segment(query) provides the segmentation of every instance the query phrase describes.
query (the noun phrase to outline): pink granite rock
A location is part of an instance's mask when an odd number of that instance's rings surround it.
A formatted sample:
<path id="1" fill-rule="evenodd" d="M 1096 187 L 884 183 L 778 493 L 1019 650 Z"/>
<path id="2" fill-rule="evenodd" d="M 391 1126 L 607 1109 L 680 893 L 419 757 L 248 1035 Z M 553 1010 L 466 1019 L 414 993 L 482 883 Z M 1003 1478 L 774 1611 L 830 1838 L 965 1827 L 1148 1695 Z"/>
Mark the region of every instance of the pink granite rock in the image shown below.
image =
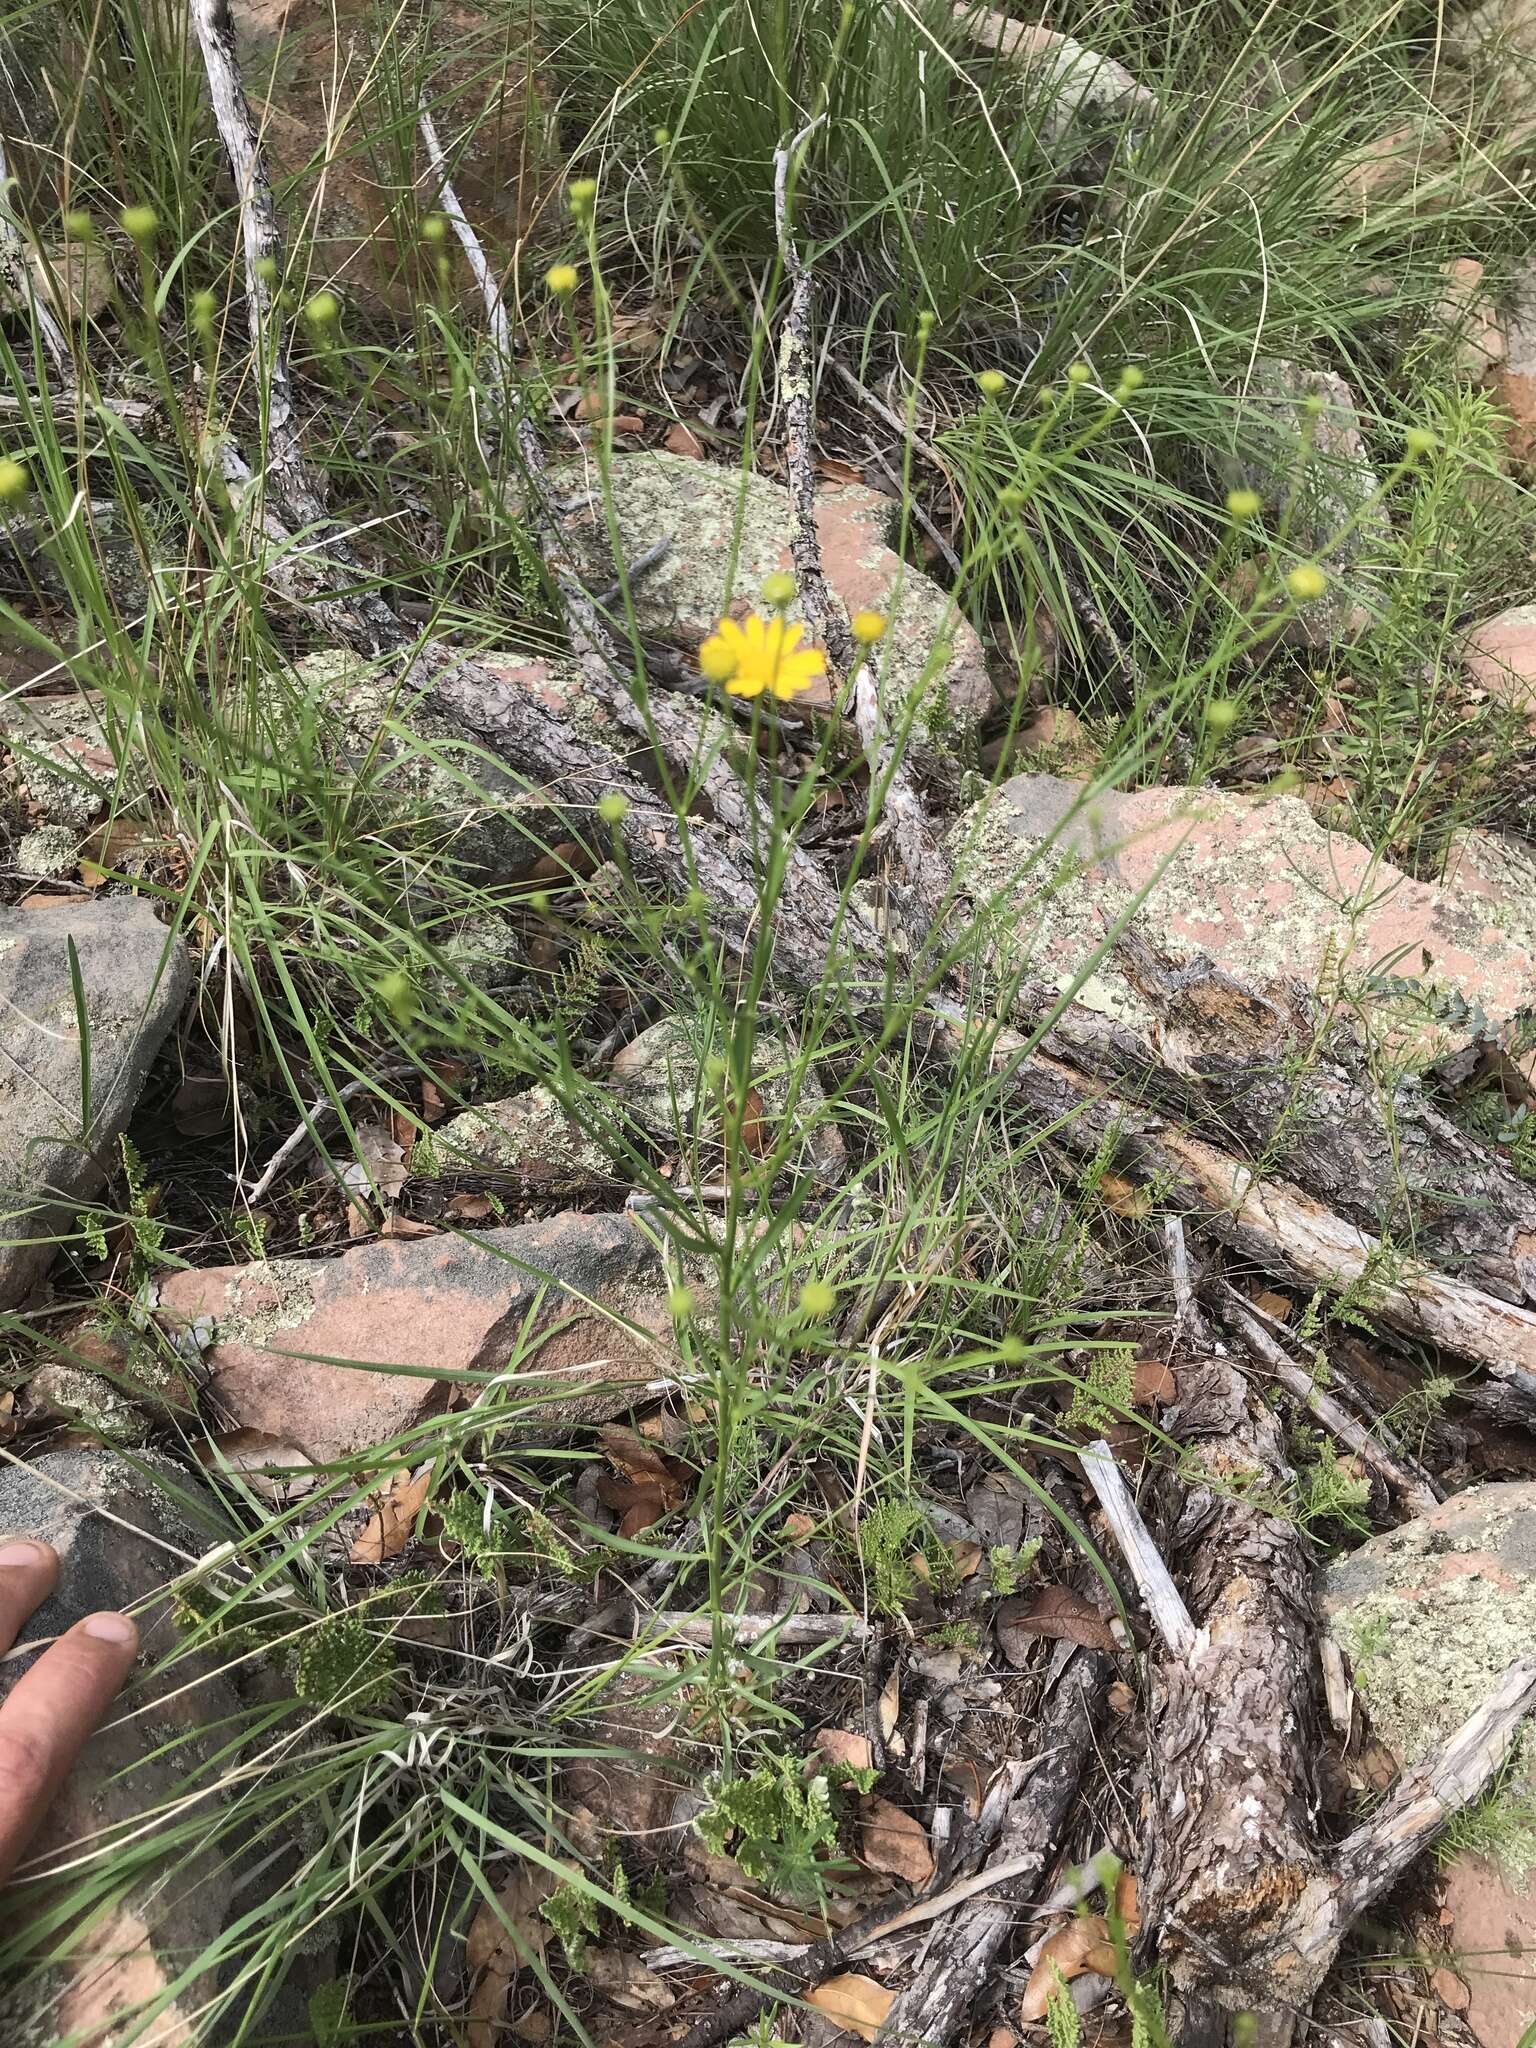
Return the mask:
<path id="1" fill-rule="evenodd" d="M 346 1457 L 394 1438 L 446 1404 L 455 1383 L 435 1376 L 442 1370 L 490 1375 L 515 1366 L 515 1390 L 530 1421 L 589 1422 L 624 1412 L 641 1383 L 667 1375 L 676 1365 L 660 1261 L 643 1233 L 626 1216 L 565 1213 L 545 1222 L 473 1235 L 380 1240 L 327 1260 L 286 1259 L 176 1273 L 161 1285 L 160 1308 L 166 1318 L 206 1334 L 211 1396 L 227 1422 L 285 1439 L 319 1462 Z"/>
<path id="2" fill-rule="evenodd" d="M 637 617 L 643 632 L 693 652 L 726 610 L 739 615 L 757 604 L 760 585 L 768 573 L 793 571 L 790 544 L 794 513 L 789 491 L 769 478 L 664 451 L 619 456 L 611 466 L 609 488 L 626 553 L 632 560 L 665 536 L 673 543 L 666 557 L 633 586 Z M 993 696 L 980 639 L 944 590 L 889 546 L 896 505 L 860 483 L 828 484 L 817 493 L 817 524 L 829 587 L 847 613 L 874 608 L 891 616 L 891 630 L 878 652 L 894 702 L 915 694 L 925 705 L 941 701 L 951 722 L 974 723 L 991 707 Z M 590 579 L 599 587 L 611 577 L 607 519 L 600 500 L 590 517 L 571 529 Z M 601 489 L 599 477 L 567 465 L 570 488 Z M 801 701 L 828 702 L 824 688 Z"/>
<path id="3" fill-rule="evenodd" d="M 1492 696 L 1520 712 L 1536 726 L 1536 603 L 1512 607 L 1471 630 L 1462 644 L 1462 661 L 1472 682 Z"/>
<path id="4" fill-rule="evenodd" d="M 1091 964 L 1078 1001 L 1150 1030 L 1154 1012 L 1108 942 L 1126 917 L 1146 941 L 1175 963 L 1206 956 L 1250 987 L 1285 989 L 1297 984 L 1343 1000 L 1419 1063 L 1443 1056 L 1466 1042 L 1467 1029 L 1442 1015 L 1446 997 L 1478 1006 L 1495 1027 L 1536 1006 L 1536 965 L 1519 916 L 1489 900 L 1487 876 L 1480 889 L 1452 878 L 1437 885 L 1412 878 L 1345 834 L 1324 829 L 1300 800 L 1161 787 L 1084 799 L 1082 784 L 1038 774 L 1010 780 L 956 827 L 956 854 L 974 898 L 992 903 L 1001 954 L 1027 978 L 1065 989 Z M 1423 997 L 1390 985 L 1419 983 Z"/>

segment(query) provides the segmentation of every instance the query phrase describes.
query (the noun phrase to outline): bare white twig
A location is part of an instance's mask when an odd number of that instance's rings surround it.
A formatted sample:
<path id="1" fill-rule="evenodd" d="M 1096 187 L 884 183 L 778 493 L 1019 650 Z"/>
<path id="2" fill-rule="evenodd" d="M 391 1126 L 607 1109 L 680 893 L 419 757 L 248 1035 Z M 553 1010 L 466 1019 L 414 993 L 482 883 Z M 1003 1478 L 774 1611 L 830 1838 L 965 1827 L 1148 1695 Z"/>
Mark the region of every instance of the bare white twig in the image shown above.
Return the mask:
<path id="1" fill-rule="evenodd" d="M 1081 1464 L 1135 1580 L 1138 1589 L 1171 1655 L 1187 1664 L 1202 1641 L 1202 1634 L 1192 1619 L 1139 1512 L 1107 1443 L 1098 1439 L 1081 1453 Z"/>
<path id="2" fill-rule="evenodd" d="M 255 360 L 261 369 L 266 401 L 268 482 L 286 518 L 303 527 L 324 520 L 324 502 L 303 455 L 274 286 L 283 273 L 283 238 L 256 123 L 243 85 L 229 0 L 190 0 L 192 20 L 201 51 L 214 115 L 234 179 L 240 216 L 248 319 Z"/>
<path id="3" fill-rule="evenodd" d="M 418 123 L 436 189 L 436 203 L 454 231 L 481 296 L 495 364 L 495 386 L 488 394 L 498 420 L 505 417 L 512 350 L 510 321 L 502 296 L 476 231 L 467 219 L 448 173 L 445 157 L 430 115 L 423 108 Z"/>
<path id="4" fill-rule="evenodd" d="M 1288 1392 L 1303 1403 L 1329 1431 L 1357 1455 L 1362 1463 L 1378 1474 L 1415 1514 L 1427 1513 L 1439 1504 L 1435 1494 L 1396 1460 L 1333 1397 L 1314 1384 L 1310 1375 L 1290 1358 L 1278 1341 L 1266 1330 L 1237 1291 L 1227 1287 L 1222 1291 L 1227 1314 L 1245 1344 Z"/>
<path id="5" fill-rule="evenodd" d="M 723 1617 L 723 1628 L 737 1644 L 753 1644 L 771 1635 L 776 1643 L 791 1648 L 836 1641 L 863 1642 L 871 1632 L 871 1624 L 852 1614 L 753 1613 Z M 712 1615 L 690 1611 L 660 1611 L 647 1618 L 643 1631 L 646 1642 L 653 1644 L 663 1638 L 686 1643 L 707 1643 L 712 1640 L 715 1625 Z"/>

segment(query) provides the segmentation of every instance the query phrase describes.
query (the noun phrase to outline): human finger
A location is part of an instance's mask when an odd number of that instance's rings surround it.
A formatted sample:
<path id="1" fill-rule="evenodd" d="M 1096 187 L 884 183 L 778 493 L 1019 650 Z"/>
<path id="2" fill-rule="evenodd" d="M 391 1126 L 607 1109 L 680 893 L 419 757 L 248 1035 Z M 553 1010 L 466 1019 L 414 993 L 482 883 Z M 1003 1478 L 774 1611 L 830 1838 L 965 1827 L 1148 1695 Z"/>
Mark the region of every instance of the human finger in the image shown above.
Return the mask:
<path id="1" fill-rule="evenodd" d="M 57 1583 L 59 1568 L 58 1556 L 47 1544 L 30 1539 L 17 1539 L 0 1544 L 0 1654 L 12 1648 L 23 1622 L 53 1591 Z"/>
<path id="2" fill-rule="evenodd" d="M 58 1639 L 18 1681 L 0 1708 L 0 1884 L 4 1883 L 89 1735 L 99 1724 L 132 1667 L 138 1644 L 138 1628 L 127 1615 L 104 1612 L 86 1617 Z"/>

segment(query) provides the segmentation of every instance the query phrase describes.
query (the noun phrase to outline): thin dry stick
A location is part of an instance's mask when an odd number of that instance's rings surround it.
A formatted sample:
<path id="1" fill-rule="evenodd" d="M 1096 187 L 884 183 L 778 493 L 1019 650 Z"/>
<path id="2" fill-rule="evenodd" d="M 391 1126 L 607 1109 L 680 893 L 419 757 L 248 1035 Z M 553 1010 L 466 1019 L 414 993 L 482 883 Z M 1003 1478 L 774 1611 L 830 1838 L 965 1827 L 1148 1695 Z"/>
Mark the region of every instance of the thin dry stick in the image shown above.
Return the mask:
<path id="1" fill-rule="evenodd" d="M 798 250 L 789 218 L 789 177 L 798 154 L 825 116 L 819 115 L 776 153 L 774 181 L 775 223 L 783 262 L 791 283 L 790 303 L 781 336 L 780 382 L 786 413 L 786 464 L 793 507 L 791 549 L 807 631 L 825 646 L 835 671 L 851 679 L 854 718 L 891 837 L 897 870 L 912 899 L 900 904 L 904 922 L 917 940 L 925 936 L 950 889 L 951 873 L 915 784 L 887 728 L 880 703 L 878 662 L 874 652 L 858 647 L 839 603 L 831 595 L 825 574 L 816 519 L 814 405 L 810 327 L 813 299 L 813 279 Z"/>
<path id="2" fill-rule="evenodd" d="M 192 20 L 203 58 L 215 120 L 234 176 L 241 226 L 247 312 L 255 361 L 263 368 L 267 408 L 267 481 L 284 516 L 302 528 L 325 520 L 324 504 L 303 455 L 273 284 L 282 274 L 284 249 L 282 233 L 255 119 L 243 86 L 229 0 L 190 0 Z"/>
<path id="3" fill-rule="evenodd" d="M 786 415 L 786 460 L 794 514 L 791 549 L 808 636 L 826 648 L 835 669 L 846 676 L 854 666 L 858 651 L 846 620 L 828 590 L 816 521 L 815 430 L 810 324 L 813 304 L 813 281 L 799 254 L 789 219 L 789 178 L 802 149 L 827 117 L 820 113 L 774 154 L 774 215 L 781 257 L 791 286 L 789 307 L 780 338 L 780 388 Z"/>
<path id="4" fill-rule="evenodd" d="M 1307 1372 L 1294 1362 L 1257 1319 L 1241 1296 L 1230 1287 L 1223 1288 L 1224 1312 L 1246 1346 L 1292 1396 L 1301 1401 L 1333 1435 L 1349 1448 L 1396 1493 L 1415 1514 L 1427 1513 L 1439 1505 L 1438 1496 L 1390 1455 L 1376 1439 L 1330 1395 L 1317 1386 Z"/>
<path id="5" fill-rule="evenodd" d="M 1182 1660 L 1191 1656 L 1198 1647 L 1201 1636 L 1137 1508 L 1107 1442 L 1098 1439 L 1081 1453 L 1081 1464 L 1131 1572 L 1143 1600 L 1170 1654 Z"/>
<path id="6" fill-rule="evenodd" d="M 490 394 L 498 415 L 505 413 L 508 373 L 512 360 L 511 326 L 505 305 L 476 232 L 468 221 L 448 173 L 445 158 L 431 117 L 424 108 L 419 115 L 419 130 L 427 154 L 436 192 L 436 203 L 455 233 L 482 298 L 496 368 L 494 389 Z"/>

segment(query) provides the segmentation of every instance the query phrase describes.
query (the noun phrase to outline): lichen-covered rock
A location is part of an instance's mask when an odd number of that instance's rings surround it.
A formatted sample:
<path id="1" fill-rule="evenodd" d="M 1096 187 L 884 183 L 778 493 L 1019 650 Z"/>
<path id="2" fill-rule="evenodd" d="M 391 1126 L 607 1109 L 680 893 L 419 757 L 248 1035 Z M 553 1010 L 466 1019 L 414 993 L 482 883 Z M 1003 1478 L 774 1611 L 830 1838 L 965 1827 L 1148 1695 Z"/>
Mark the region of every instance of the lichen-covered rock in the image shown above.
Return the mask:
<path id="1" fill-rule="evenodd" d="M 1273 510 L 1287 504 L 1289 546 L 1322 564 L 1331 582 L 1322 598 L 1302 606 L 1283 629 L 1282 637 L 1301 645 L 1324 648 L 1358 637 L 1384 606 L 1382 569 L 1391 538 L 1387 518 L 1377 499 L 1379 479 L 1365 448 L 1355 396 L 1343 378 L 1278 358 L 1258 363 L 1238 416 L 1235 481 L 1257 492 Z"/>
<path id="2" fill-rule="evenodd" d="M 417 857 L 481 883 L 517 873 L 568 835 L 552 807 L 419 692 L 403 689 L 398 676 L 342 649 L 304 657 L 293 669 L 292 681 L 272 677 L 264 690 L 263 711 L 276 747 L 317 755 L 338 775 L 360 777 L 359 800 Z M 605 746 L 605 715 L 587 702 L 578 666 L 563 658 L 489 654 L 481 658 L 499 677 L 531 692 L 580 726 L 597 753 Z"/>
<path id="3" fill-rule="evenodd" d="M 1375 1733 L 1402 1765 L 1419 1760 L 1479 1708 L 1512 1663 L 1529 1655 L 1536 1640 L 1536 1483 L 1521 1482 L 1478 1486 L 1399 1528 L 1380 1533 L 1325 1570 L 1320 1591 L 1325 1627 L 1346 1655 Z M 1480 2048 L 1515 2048 L 1536 2015 L 1536 1887 L 1517 1870 L 1501 1868 L 1479 1855 L 1463 1854 L 1446 1871 L 1444 1896 L 1457 1972 L 1470 1988 L 1466 2022 Z M 1498 1795 L 1509 1800 L 1536 1798 L 1531 1736 L 1527 1732 L 1513 1778 Z"/>
<path id="4" fill-rule="evenodd" d="M 515 926 L 508 919 L 491 911 L 468 919 L 441 940 L 440 950 L 444 965 L 441 978 L 446 988 L 455 987 L 459 981 L 492 996 L 503 994 L 524 980 L 529 968 L 528 957 Z"/>
<path id="5" fill-rule="evenodd" d="M 719 1147 L 724 1127 L 720 1082 L 709 1076 L 709 1062 L 725 1057 L 726 1047 L 711 1034 L 707 1020 L 672 1017 L 647 1028 L 617 1054 L 611 1068 L 612 1087 L 639 1122 L 665 1147 Z M 759 1102 L 748 1109 L 751 1131 L 744 1120 L 744 1143 L 761 1155 L 779 1146 L 786 1118 L 804 1134 L 799 1145 L 790 1149 L 789 1162 L 828 1182 L 840 1179 L 847 1161 L 842 1136 L 827 1114 L 825 1095 L 813 1068 L 789 1034 L 761 1029 L 754 1042 L 752 1086 Z"/>
<path id="6" fill-rule="evenodd" d="M 26 1388 L 26 1405 L 29 1418 L 47 1418 L 60 1422 L 103 1444 L 122 1447 L 142 1443 L 149 1433 L 148 1419 L 130 1397 L 108 1379 L 63 1360 L 48 1360 L 34 1373 Z"/>
<path id="7" fill-rule="evenodd" d="M 1084 115 L 1094 111 L 1137 129 L 1148 126 L 1160 110 L 1157 97 L 1116 60 L 1062 33 L 991 9 L 964 4 L 954 8 L 954 26 L 964 39 L 989 49 L 1028 74 L 1039 91 L 1039 113 L 1049 139 L 1059 142 Z"/>
<path id="8" fill-rule="evenodd" d="M 30 880 L 57 880 L 71 875 L 78 864 L 78 836 L 68 826 L 53 824 L 37 827 L 24 834 L 17 843 L 14 860 L 15 869 L 22 878 Z"/>
<path id="9" fill-rule="evenodd" d="M 157 920 L 149 904 L 133 898 L 106 902 L 64 902 L 39 908 L 0 911 L 0 1007 L 5 1017 L 6 1060 L 0 1076 L 0 1308 L 13 1306 L 46 1270 L 57 1249 L 58 1233 L 71 1222 L 71 1206 L 97 1192 L 115 1161 L 115 1144 L 135 1106 L 151 1061 L 179 1013 L 192 977 L 185 949 Z M 89 1117 L 86 1121 L 82 1028 L 71 968 L 71 943 L 78 961 L 89 1041 Z"/>
<path id="10" fill-rule="evenodd" d="M 14 697 L 0 704 L 0 769 L 14 791 L 42 825 L 82 832 L 106 810 L 116 772 L 115 756 L 104 732 L 100 703 L 88 694 Z"/>
<path id="11" fill-rule="evenodd" d="M 1026 775 L 1004 784 L 958 821 L 951 839 L 959 876 L 991 928 L 998 971 L 1064 992 L 1084 975 L 1076 1001 L 1150 1032 L 1157 1014 L 1110 942 L 1123 920 L 1175 965 L 1206 956 L 1240 982 L 1281 993 L 1300 983 L 1327 999 L 1347 991 L 1353 1014 L 1366 1016 L 1404 1056 L 1426 1065 L 1465 1046 L 1481 1017 L 1496 1031 L 1536 1006 L 1536 960 L 1516 927 L 1520 913 L 1498 912 L 1486 894 L 1450 877 L 1438 886 L 1417 882 L 1342 833 L 1326 831 L 1299 800 L 1163 787 L 1085 798 L 1084 785 L 1046 775 Z"/>
<path id="12" fill-rule="evenodd" d="M 665 1275 L 653 1244 L 628 1217 L 566 1213 L 543 1222 L 471 1235 L 382 1240 L 326 1260 L 284 1259 L 174 1273 L 160 1284 L 160 1308 L 167 1322 L 190 1327 L 203 1344 L 211 1399 L 230 1423 L 287 1440 L 319 1463 L 347 1457 L 391 1440 L 443 1406 L 454 1384 L 432 1377 L 437 1372 L 515 1373 L 512 1389 L 527 1420 L 569 1425 L 607 1419 L 627 1409 L 639 1384 L 671 1373 L 676 1363 Z"/>
<path id="13" fill-rule="evenodd" d="M 431 1177 L 478 1165 L 513 1171 L 531 1183 L 557 1186 L 576 1181 L 607 1180 L 614 1176 L 614 1163 L 563 1108 L 551 1090 L 542 1083 L 518 1095 L 470 1108 L 419 1139 L 411 1156 L 413 1175 Z"/>
<path id="14" fill-rule="evenodd" d="M 69 1959 L 35 1974 L 11 1974 L 0 1998 L 0 2033 L 10 2048 L 41 2048 L 66 2039 L 108 2048 L 129 2037 L 170 2043 L 223 2038 L 208 2031 L 208 2007 L 221 1988 L 218 1964 L 172 1990 L 195 1957 L 216 1943 L 234 1911 L 245 1910 L 238 1851 L 216 1832 L 226 1816 L 227 1755 L 214 1761 L 238 1733 L 242 1704 L 231 1682 L 205 1655 L 183 1653 L 172 1666 L 162 1662 L 177 1643 L 177 1628 L 163 1588 L 182 1566 L 228 1534 L 206 1492 L 183 1471 L 151 1453 L 136 1453 L 132 1465 L 110 1451 L 58 1451 L 0 1471 L 0 1538 L 23 1535 L 49 1542 L 62 1559 L 58 1590 L 21 1628 L 20 1643 L 43 1643 L 94 1610 L 134 1609 L 143 1645 L 135 1674 L 104 1727 L 91 1738 L 49 1810 L 32 1852 L 45 1861 L 83 1855 L 119 1835 L 154 1844 L 145 1817 L 181 1809 L 190 1787 L 203 1782 L 200 1826 L 204 1847 L 175 1834 L 160 1861 L 149 1860 L 121 1899 L 107 1893 L 72 1937 L 42 1944 Z M 23 1657 L 0 1666 L 0 1699 L 35 1660 Z M 161 1998 L 165 2006 L 145 2031 L 133 2023 Z M 269 1860 L 277 1843 L 269 1836 L 262 1849 Z"/>
<path id="15" fill-rule="evenodd" d="M 693 653 L 727 611 L 738 616 L 757 605 L 760 586 L 769 573 L 792 572 L 793 503 L 786 488 L 762 476 L 661 451 L 619 456 L 610 467 L 613 509 L 627 559 L 633 560 L 665 536 L 671 551 L 632 588 L 641 631 Z M 871 608 L 888 614 L 892 627 L 878 650 L 890 703 L 919 702 L 919 728 L 935 739 L 981 719 L 994 701 L 979 637 L 938 584 L 902 561 L 889 545 L 896 507 L 860 484 L 824 484 L 817 494 L 817 523 L 828 586 L 847 613 Z M 593 585 L 601 588 L 613 579 L 606 511 L 601 502 L 601 480 L 565 467 L 572 489 L 582 482 L 600 498 L 595 510 L 569 530 Z M 825 705 L 829 697 L 824 684 L 805 693 L 802 702 Z"/>

